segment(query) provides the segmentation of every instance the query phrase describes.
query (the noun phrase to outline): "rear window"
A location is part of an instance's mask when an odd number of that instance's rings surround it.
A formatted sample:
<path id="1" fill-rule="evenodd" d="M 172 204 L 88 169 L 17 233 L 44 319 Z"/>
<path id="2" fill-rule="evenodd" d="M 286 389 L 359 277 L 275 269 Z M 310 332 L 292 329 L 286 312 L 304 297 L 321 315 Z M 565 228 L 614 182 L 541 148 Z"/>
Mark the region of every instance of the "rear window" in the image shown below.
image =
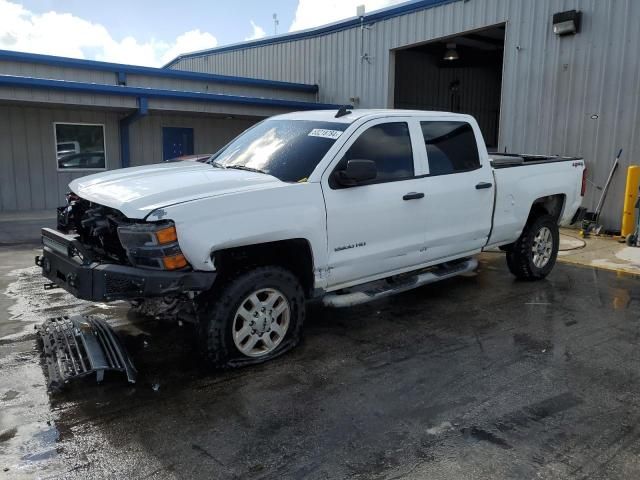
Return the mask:
<path id="1" fill-rule="evenodd" d="M 241 168 L 257 170 L 271 175 L 285 182 L 296 182 L 305 181 L 313 171 L 335 141 L 350 124 L 345 123 L 298 120 L 280 120 L 274 119 L 261 122 L 238 137 L 213 156 L 208 163 L 227 168 Z"/>
<path id="2" fill-rule="evenodd" d="M 421 126 L 428 157 L 430 175 L 443 175 L 468 171 L 480 168 L 478 149 L 475 136 L 471 125 L 465 122 L 441 121 L 431 121 L 429 122 L 421 122 Z"/>

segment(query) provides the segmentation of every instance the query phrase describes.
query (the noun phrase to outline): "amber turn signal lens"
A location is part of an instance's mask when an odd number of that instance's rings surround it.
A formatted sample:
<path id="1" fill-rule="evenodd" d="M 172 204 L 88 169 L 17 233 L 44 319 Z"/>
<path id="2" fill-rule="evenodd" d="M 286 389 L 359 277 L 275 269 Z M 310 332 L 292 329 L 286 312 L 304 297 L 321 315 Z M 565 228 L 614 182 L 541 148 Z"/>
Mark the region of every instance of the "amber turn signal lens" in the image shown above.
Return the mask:
<path id="1" fill-rule="evenodd" d="M 179 269 L 185 267 L 188 263 L 186 259 L 182 254 L 166 257 L 162 259 L 165 269 L 170 270 Z"/>
<path id="2" fill-rule="evenodd" d="M 159 244 L 163 244 L 172 243 L 177 241 L 177 235 L 175 227 L 171 226 L 157 231 L 155 232 L 156 238 Z"/>

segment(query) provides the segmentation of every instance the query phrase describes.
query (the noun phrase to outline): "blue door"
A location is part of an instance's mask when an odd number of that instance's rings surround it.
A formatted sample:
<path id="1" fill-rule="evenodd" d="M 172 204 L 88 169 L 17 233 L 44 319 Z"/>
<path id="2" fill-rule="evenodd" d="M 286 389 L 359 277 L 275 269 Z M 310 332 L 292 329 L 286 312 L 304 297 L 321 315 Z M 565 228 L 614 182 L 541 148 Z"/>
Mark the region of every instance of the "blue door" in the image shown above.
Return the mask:
<path id="1" fill-rule="evenodd" d="M 193 128 L 171 127 L 163 127 L 163 159 L 164 161 L 185 155 L 192 155 L 194 152 L 194 137 Z"/>

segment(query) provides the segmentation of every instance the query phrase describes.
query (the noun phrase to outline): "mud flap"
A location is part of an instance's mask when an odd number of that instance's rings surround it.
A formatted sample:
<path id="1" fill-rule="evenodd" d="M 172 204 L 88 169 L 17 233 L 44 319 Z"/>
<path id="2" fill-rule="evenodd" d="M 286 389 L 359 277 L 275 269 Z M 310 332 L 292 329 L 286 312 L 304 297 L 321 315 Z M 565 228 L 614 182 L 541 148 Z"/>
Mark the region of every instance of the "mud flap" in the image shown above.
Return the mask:
<path id="1" fill-rule="evenodd" d="M 89 316 L 79 315 L 70 317 L 60 317 L 48 319 L 41 325 L 36 327 L 48 376 L 49 390 L 56 391 L 62 389 L 69 381 L 81 378 L 95 373 L 97 382 L 103 381 L 105 371 L 123 372 L 126 376 L 129 383 L 135 383 L 137 372 L 126 351 L 113 330 L 104 320 Z"/>

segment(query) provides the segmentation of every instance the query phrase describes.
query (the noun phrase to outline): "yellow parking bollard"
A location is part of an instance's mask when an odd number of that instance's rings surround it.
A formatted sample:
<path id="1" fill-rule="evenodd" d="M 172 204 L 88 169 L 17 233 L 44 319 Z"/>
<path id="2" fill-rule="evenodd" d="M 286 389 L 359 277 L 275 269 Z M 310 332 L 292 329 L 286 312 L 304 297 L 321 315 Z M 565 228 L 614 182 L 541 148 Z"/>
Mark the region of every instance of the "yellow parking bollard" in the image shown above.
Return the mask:
<path id="1" fill-rule="evenodd" d="M 633 165 L 628 167 L 627 179 L 625 192 L 623 214 L 622 219 L 621 236 L 625 237 L 630 234 L 634 233 L 636 228 L 635 207 L 638 197 L 638 193 L 640 186 L 640 166 Z"/>

